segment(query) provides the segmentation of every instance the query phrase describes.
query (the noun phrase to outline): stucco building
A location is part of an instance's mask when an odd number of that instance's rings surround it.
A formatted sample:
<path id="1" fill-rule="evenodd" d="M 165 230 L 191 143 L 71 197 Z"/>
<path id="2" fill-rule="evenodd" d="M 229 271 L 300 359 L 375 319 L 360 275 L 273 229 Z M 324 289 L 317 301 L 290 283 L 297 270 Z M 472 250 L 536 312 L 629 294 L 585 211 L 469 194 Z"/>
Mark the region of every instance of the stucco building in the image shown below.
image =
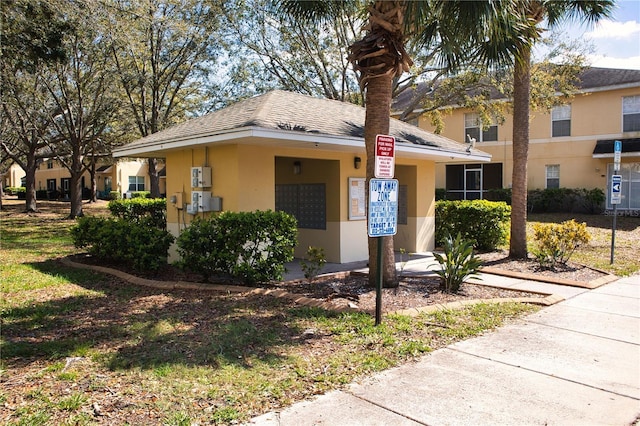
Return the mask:
<path id="1" fill-rule="evenodd" d="M 309 246 L 323 247 L 328 261 L 341 263 L 366 259 L 368 255 L 365 204 L 365 183 L 364 108 L 351 104 L 282 91 L 275 91 L 234 104 L 229 107 L 175 126 L 114 150 L 114 157 L 163 157 L 166 163 L 168 210 L 166 227 L 176 236 L 196 217 L 210 215 L 217 211 L 283 210 L 294 214 L 298 221 L 298 244 L 295 255 L 302 258 Z M 411 251 L 425 251 L 434 248 L 435 169 L 438 162 L 488 162 L 491 156 L 476 149 L 468 151 L 465 145 L 396 120 L 391 121 L 390 134 L 396 138 L 396 159 L 395 176 L 399 181 L 399 200 L 398 229 L 394 246 Z"/>
<path id="2" fill-rule="evenodd" d="M 96 176 L 98 196 L 106 199 L 111 191 L 118 191 L 122 197 L 126 197 L 133 191 L 148 191 L 150 187 L 147 161 L 140 159 L 125 159 L 118 161 L 100 161 L 96 166 Z M 60 162 L 54 159 L 46 159 L 40 163 L 36 172 L 36 190 L 45 190 L 49 193 L 57 193 L 59 198 L 68 198 L 70 191 L 70 173 Z M 87 169 L 83 174 L 81 180 L 81 188 L 89 190 L 91 185 L 91 174 Z M 163 179 L 161 179 L 161 192 L 165 185 Z"/>
<path id="3" fill-rule="evenodd" d="M 608 186 L 613 172 L 613 140 L 622 140 L 622 164 L 620 172 L 622 176 L 622 204 L 618 205 L 619 210 L 634 212 L 640 211 L 640 70 L 589 68 L 582 73 L 578 94 L 568 104 L 557 107 L 548 113 L 532 112 L 530 124 L 530 140 L 528 170 L 528 189 L 559 188 L 602 188 L 607 194 L 607 208 L 611 208 Z M 511 187 L 513 161 L 512 154 L 512 117 L 508 115 L 504 124 L 480 123 L 477 112 L 464 108 L 454 108 L 452 113 L 444 117 L 445 127 L 442 135 L 453 140 L 466 141 L 469 137 L 475 139 L 475 147 L 492 155 L 491 163 L 443 164 L 436 165 L 436 188 L 446 188 L 448 199 L 482 199 L 489 189 Z M 404 105 L 409 105 L 412 93 L 406 93 L 396 101 L 394 109 L 402 110 Z M 433 130 L 429 120 L 422 117 L 417 122 L 418 126 L 427 130 Z"/>

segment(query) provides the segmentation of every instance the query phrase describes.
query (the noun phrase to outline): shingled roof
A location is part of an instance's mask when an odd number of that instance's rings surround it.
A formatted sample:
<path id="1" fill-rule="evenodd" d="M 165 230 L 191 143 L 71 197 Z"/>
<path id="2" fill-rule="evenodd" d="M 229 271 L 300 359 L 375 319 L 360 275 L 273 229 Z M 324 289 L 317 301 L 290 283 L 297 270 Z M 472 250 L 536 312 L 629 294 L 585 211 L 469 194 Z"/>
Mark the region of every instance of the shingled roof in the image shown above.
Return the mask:
<path id="1" fill-rule="evenodd" d="M 114 156 L 151 156 L 170 149 L 179 149 L 200 144 L 227 143 L 247 136 L 286 140 L 315 141 L 330 144 L 340 145 L 342 149 L 355 149 L 364 147 L 364 131 L 365 109 L 356 105 L 333 100 L 322 99 L 285 91 L 275 90 L 259 96 L 238 102 L 228 107 L 197 118 L 192 119 L 141 139 L 114 150 Z M 468 153 L 466 145 L 391 118 L 390 134 L 396 138 L 396 149 L 399 155 L 403 152 L 410 152 L 418 156 L 466 158 L 474 161 L 490 159 L 490 155 L 475 149 Z"/>
<path id="2" fill-rule="evenodd" d="M 589 67 L 582 72 L 577 86 L 579 90 L 586 93 L 595 91 L 615 88 L 636 87 L 640 87 L 640 70 L 599 68 L 597 67 Z M 403 111 L 411 104 L 414 94 L 423 92 L 425 83 L 420 83 L 414 90 L 406 90 L 394 99 L 392 107 L 392 111 Z M 506 96 L 494 88 L 490 88 L 490 98 L 494 100 L 501 99 L 506 99 Z M 475 92 L 472 88 L 470 92 Z"/>

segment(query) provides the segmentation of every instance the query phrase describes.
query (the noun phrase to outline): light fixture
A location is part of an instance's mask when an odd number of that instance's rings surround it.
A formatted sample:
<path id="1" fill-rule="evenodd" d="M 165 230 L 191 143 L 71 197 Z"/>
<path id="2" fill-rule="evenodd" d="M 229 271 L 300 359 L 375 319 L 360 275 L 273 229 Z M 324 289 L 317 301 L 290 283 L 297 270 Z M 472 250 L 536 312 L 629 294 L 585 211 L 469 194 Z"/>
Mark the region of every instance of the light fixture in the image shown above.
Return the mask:
<path id="1" fill-rule="evenodd" d="M 298 175 L 301 174 L 301 162 L 299 161 L 295 161 L 293 164 L 293 171 L 294 175 Z"/>
<path id="2" fill-rule="evenodd" d="M 360 157 L 356 156 L 355 158 L 354 156 L 354 168 L 356 169 L 360 169 L 361 165 L 361 161 L 362 162 Z"/>

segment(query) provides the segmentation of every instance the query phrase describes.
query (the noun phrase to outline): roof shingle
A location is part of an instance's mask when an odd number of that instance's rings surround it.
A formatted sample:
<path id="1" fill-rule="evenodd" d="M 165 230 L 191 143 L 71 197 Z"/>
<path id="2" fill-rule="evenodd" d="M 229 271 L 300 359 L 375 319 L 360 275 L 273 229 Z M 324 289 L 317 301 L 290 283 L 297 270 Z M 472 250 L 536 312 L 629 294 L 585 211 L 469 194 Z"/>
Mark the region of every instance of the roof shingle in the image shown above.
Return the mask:
<path id="1" fill-rule="evenodd" d="M 339 101 L 316 98 L 296 93 L 279 90 L 275 90 L 262 95 L 241 101 L 223 109 L 187 121 L 133 142 L 121 148 L 143 147 L 147 145 L 191 139 L 221 134 L 242 128 L 257 128 L 316 134 L 349 138 L 364 139 L 365 108 L 356 105 Z M 429 147 L 446 151 L 462 152 L 466 149 L 465 145 L 392 118 L 390 124 L 390 134 L 395 137 L 397 142 Z"/>

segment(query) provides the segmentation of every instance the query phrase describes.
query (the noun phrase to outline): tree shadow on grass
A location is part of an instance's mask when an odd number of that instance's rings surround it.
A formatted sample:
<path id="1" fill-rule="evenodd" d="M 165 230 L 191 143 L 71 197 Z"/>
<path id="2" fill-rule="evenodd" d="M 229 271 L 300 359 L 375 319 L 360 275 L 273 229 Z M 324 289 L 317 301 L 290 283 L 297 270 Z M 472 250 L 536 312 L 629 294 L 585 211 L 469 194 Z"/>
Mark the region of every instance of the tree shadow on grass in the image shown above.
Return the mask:
<path id="1" fill-rule="evenodd" d="M 248 368 L 255 359 L 275 363 L 283 360 L 281 348 L 302 343 L 304 315 L 291 315 L 292 303 L 268 296 L 227 294 L 212 292 L 177 290 L 161 290 L 135 286 L 110 276 L 67 268 L 54 261 L 30 264 L 44 274 L 54 274 L 95 293 L 73 295 L 7 309 L 4 315 L 2 353 L 6 364 L 18 366 L 41 360 L 59 359 L 87 352 L 98 355 L 112 369 L 126 369 L 133 368 L 150 369 L 169 364 L 217 367 L 221 364 L 233 364 Z M 328 311 L 319 315 L 333 316 Z"/>

